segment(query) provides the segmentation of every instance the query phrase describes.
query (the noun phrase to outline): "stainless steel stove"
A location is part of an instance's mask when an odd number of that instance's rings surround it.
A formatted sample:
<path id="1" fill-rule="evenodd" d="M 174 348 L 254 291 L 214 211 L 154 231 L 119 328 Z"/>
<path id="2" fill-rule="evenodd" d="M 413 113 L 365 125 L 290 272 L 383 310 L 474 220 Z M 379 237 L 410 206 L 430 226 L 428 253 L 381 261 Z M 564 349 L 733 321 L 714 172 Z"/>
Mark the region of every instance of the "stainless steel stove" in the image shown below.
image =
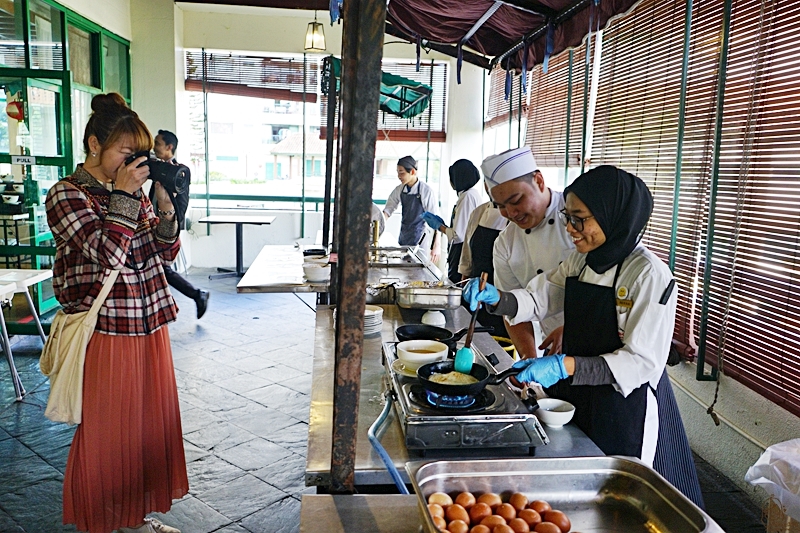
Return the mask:
<path id="1" fill-rule="evenodd" d="M 396 396 L 395 409 L 404 433 L 406 447 L 410 450 L 418 450 L 480 448 L 517 448 L 532 454 L 535 447 L 549 443 L 547 435 L 533 412 L 537 406 L 534 400 L 525 402 L 504 383 L 497 385 L 487 385 L 477 397 L 460 398 L 455 401 L 456 405 L 441 404 L 452 400 L 433 397 L 426 391 L 415 377 L 406 376 L 392 369 L 396 358 L 396 342 L 383 343 L 383 362 L 386 373 L 387 386 L 393 390 Z M 486 357 L 473 346 L 477 361 L 492 369 Z"/>

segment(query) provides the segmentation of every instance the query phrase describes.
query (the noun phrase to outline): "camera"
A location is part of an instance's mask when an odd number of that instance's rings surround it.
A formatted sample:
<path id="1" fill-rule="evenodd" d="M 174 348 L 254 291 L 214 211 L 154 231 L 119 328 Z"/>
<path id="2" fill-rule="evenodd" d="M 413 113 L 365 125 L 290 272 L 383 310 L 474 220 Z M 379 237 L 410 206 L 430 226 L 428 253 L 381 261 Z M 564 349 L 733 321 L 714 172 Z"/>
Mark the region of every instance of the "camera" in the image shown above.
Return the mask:
<path id="1" fill-rule="evenodd" d="M 142 157 L 149 157 L 146 161 L 142 162 L 138 167 L 148 165 L 150 172 L 149 178 L 156 182 L 160 183 L 166 190 L 175 195 L 184 193 L 188 188 L 190 181 L 190 171 L 187 166 L 180 164 L 175 164 L 163 161 L 151 156 L 149 151 L 140 151 L 128 157 L 125 161 L 126 166 L 130 164 L 136 159 Z"/>

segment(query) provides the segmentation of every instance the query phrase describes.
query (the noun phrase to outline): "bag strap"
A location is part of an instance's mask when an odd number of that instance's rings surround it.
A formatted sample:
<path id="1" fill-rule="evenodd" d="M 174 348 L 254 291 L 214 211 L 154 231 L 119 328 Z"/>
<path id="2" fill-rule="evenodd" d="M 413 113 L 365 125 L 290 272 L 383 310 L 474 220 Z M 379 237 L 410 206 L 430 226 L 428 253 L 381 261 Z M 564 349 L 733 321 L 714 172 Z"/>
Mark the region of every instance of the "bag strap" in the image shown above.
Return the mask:
<path id="1" fill-rule="evenodd" d="M 90 308 L 88 316 L 94 316 L 98 314 L 100 309 L 108 296 L 121 270 L 111 270 L 110 274 L 105 281 L 100 292 Z"/>

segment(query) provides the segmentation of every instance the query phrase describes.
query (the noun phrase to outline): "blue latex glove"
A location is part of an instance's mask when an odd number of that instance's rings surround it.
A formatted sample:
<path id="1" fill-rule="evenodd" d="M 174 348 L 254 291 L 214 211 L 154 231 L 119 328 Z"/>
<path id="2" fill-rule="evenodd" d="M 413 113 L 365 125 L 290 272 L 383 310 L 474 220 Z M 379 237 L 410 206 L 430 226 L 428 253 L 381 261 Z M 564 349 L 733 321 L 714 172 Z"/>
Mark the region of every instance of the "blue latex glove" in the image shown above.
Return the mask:
<path id="1" fill-rule="evenodd" d="M 499 302 L 500 296 L 496 287 L 491 284 L 487 283 L 483 291 L 480 291 L 480 278 L 473 278 L 468 281 L 465 286 L 462 293 L 463 298 L 469 305 L 473 313 L 478 307 L 479 302 L 485 302 L 486 304 L 493 305 Z"/>
<path id="2" fill-rule="evenodd" d="M 531 382 L 536 382 L 540 384 L 545 388 L 553 385 L 560 380 L 569 377 L 563 362 L 565 354 L 559 354 L 535 358 L 524 359 L 516 362 L 512 368 L 523 368 L 524 370 L 515 376 L 518 381 L 526 383 Z"/>
<path id="3" fill-rule="evenodd" d="M 430 212 L 426 212 L 421 213 L 421 217 L 426 223 L 426 224 L 435 230 L 439 230 L 440 227 L 444 225 L 444 220 L 440 217 Z"/>

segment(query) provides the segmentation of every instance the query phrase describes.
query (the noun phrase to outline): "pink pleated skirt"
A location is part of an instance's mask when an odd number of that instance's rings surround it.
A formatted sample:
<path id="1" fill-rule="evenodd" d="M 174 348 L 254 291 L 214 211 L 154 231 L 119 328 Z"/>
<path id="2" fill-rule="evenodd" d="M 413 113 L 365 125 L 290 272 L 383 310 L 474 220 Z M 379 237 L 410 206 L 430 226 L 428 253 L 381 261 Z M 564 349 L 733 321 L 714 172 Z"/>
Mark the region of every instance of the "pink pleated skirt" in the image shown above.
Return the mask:
<path id="1" fill-rule="evenodd" d="M 183 445 L 179 406 L 168 329 L 165 325 L 149 336 L 114 336 L 95 332 L 88 346 L 85 363 L 82 421 L 76 432 L 69 452 L 63 491 L 63 522 L 92 533 L 108 533 L 119 528 L 139 525 L 148 513 L 169 511 L 173 499 L 182 498 L 189 491 Z"/>

